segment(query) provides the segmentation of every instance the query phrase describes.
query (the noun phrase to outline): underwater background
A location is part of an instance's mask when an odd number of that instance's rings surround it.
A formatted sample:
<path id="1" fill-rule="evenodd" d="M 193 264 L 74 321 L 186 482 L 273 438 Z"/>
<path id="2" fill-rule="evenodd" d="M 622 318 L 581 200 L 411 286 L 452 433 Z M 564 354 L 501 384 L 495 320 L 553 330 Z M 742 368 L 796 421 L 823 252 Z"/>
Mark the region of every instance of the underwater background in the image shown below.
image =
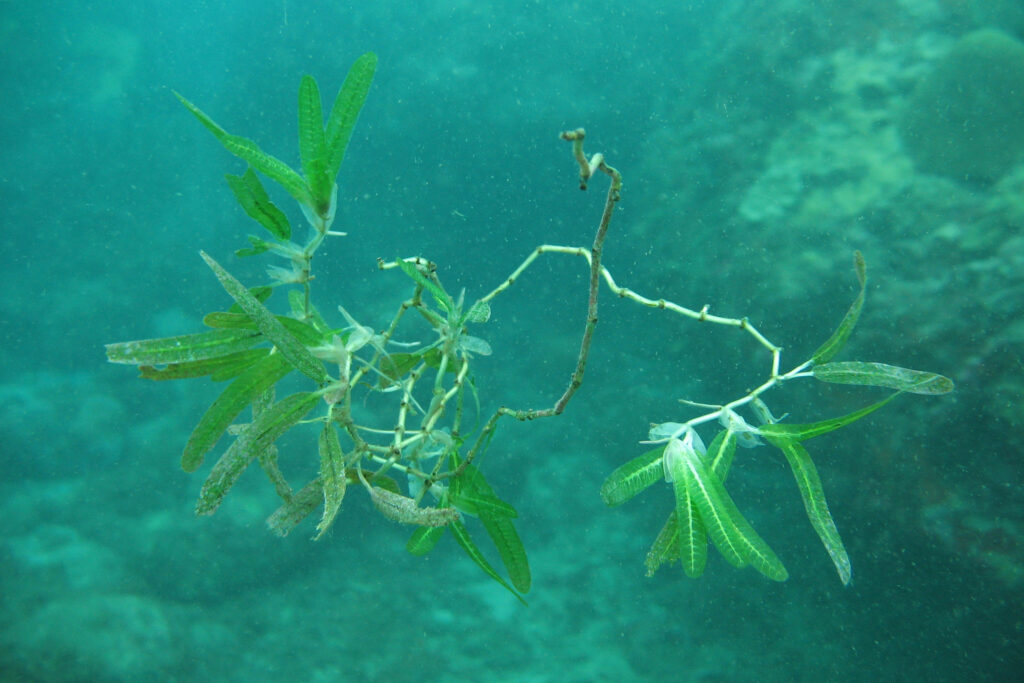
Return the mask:
<path id="1" fill-rule="evenodd" d="M 2 274 L 0 385 L 0 679 L 7 681 L 455 681 L 739 681 L 1012 680 L 1024 668 L 1024 437 L 1024 9 L 1018 0 L 765 0 L 533 2 L 529 0 L 381 2 L 12 2 L 0 1 L 2 245 L 9 264 Z M 738 505 L 790 570 L 785 584 L 733 568 L 712 552 L 705 577 L 691 581 L 675 566 L 644 578 L 644 556 L 673 503 L 670 486 L 658 486 L 615 511 L 603 506 L 597 491 L 610 470 L 639 454 L 650 423 L 687 419 L 679 400 L 729 401 L 763 380 L 768 359 L 747 337 L 604 296 L 583 389 L 559 418 L 501 425 L 484 462 L 488 479 L 515 508 L 534 574 L 527 608 L 472 565 L 449 538 L 424 559 L 405 553 L 409 529 L 381 518 L 361 495 L 349 495 L 331 534 L 314 544 L 309 521 L 284 540 L 268 532 L 264 519 L 275 507 L 273 487 L 250 471 L 212 518 L 192 514 L 202 477 L 180 471 L 181 447 L 219 387 L 211 382 L 149 383 L 104 360 L 104 343 L 200 331 L 202 315 L 228 299 L 197 253 L 203 248 L 245 282 L 259 282 L 264 264 L 230 256 L 252 229 L 222 179 L 243 169 L 174 99 L 176 89 L 226 127 L 295 163 L 295 92 L 302 74 L 313 74 L 330 98 L 357 56 L 377 52 L 378 72 L 342 166 L 337 229 L 348 231 L 319 255 L 314 292 L 325 312 L 340 303 L 362 320 L 386 322 L 409 288 L 407 279 L 377 270 L 375 259 L 422 255 L 436 262 L 449 290 L 480 296 L 501 282 L 539 244 L 588 245 L 600 215 L 605 180 L 583 194 L 561 129 L 586 126 L 588 152 L 602 151 L 626 181 L 604 254 L 618 282 L 649 296 L 752 321 L 784 350 L 786 368 L 808 356 L 832 331 L 856 292 L 851 253 L 862 250 L 869 270 L 868 303 L 844 356 L 943 372 L 958 384 L 944 397 L 903 397 L 861 422 L 815 441 L 812 450 L 853 564 L 853 584 L 843 588 L 812 529 L 786 463 L 766 448 L 739 451 L 729 488 Z M 484 415 L 499 405 L 546 408 L 561 394 L 575 362 L 586 306 L 586 272 L 580 260 L 547 255 L 493 305 L 493 321 L 475 330 L 495 351 L 475 364 Z M 881 395 L 834 386 L 786 386 L 771 405 L 797 423 L 842 414 Z M 282 446 L 282 458 L 317 467 L 311 439 L 297 435 Z"/>

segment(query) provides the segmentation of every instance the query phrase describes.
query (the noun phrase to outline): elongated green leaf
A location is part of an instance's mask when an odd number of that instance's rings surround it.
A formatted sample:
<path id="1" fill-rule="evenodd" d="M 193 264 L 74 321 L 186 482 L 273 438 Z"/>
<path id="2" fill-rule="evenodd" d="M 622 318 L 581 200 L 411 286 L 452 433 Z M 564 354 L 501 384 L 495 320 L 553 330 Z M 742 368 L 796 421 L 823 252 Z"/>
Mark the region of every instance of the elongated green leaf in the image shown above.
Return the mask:
<path id="1" fill-rule="evenodd" d="M 331 525 L 341 505 L 346 489 L 347 480 L 345 472 L 345 460 L 334 425 L 326 422 L 318 441 L 320 460 L 320 480 L 323 491 L 324 503 L 323 515 L 317 527 L 317 534 L 314 540 L 319 540 Z"/>
<path id="2" fill-rule="evenodd" d="M 845 344 L 857 322 L 864 302 L 866 289 L 866 265 L 862 254 L 856 250 L 854 257 L 855 270 L 860 288 L 857 296 L 838 327 L 828 340 L 817 349 L 811 358 L 815 364 L 824 363 L 831 359 Z"/>
<path id="3" fill-rule="evenodd" d="M 413 533 L 407 543 L 406 548 L 409 553 L 416 556 L 420 556 L 428 554 L 436 545 L 445 532 L 447 527 L 419 527 Z"/>
<path id="4" fill-rule="evenodd" d="M 368 94 L 373 79 L 378 57 L 373 53 L 365 53 L 357 59 L 350 69 L 342 86 L 333 104 L 326 127 L 327 165 L 327 178 L 333 180 L 337 177 L 345 154 L 346 149 L 359 114 Z"/>
<path id="5" fill-rule="evenodd" d="M 280 354 L 272 354 L 259 361 L 244 372 L 228 386 L 207 410 L 189 437 L 182 456 L 182 469 L 187 472 L 193 472 L 200 466 L 206 453 L 214 446 L 227 428 L 248 405 L 267 389 L 275 384 L 292 370 L 290 364 Z"/>
<path id="6" fill-rule="evenodd" d="M 851 579 L 851 563 L 829 510 L 819 475 L 806 449 L 797 440 L 775 437 L 768 437 L 769 441 L 783 452 L 792 469 L 805 505 L 805 509 L 813 527 L 822 541 L 832 560 L 843 584 L 848 585 Z"/>
<path id="7" fill-rule="evenodd" d="M 280 536 L 285 536 L 318 507 L 323 501 L 322 489 L 318 478 L 313 480 L 283 503 L 266 521 L 269 528 L 276 534 Z"/>
<path id="8" fill-rule="evenodd" d="M 662 446 L 651 450 L 631 460 L 617 468 L 608 476 L 602 485 L 600 492 L 601 497 L 605 504 L 611 507 L 617 506 L 629 500 L 656 482 L 664 479 L 664 469 L 661 458 L 666 447 Z"/>
<path id="9" fill-rule="evenodd" d="M 294 198 L 302 204 L 312 205 L 312 199 L 308 186 L 301 176 L 281 161 L 263 152 L 256 143 L 243 137 L 229 134 L 195 105 L 175 91 L 176 96 L 221 143 L 229 152 L 249 163 L 252 167 L 278 183 Z"/>
<path id="10" fill-rule="evenodd" d="M 884 387 L 912 393 L 931 395 L 948 393 L 953 390 L 953 382 L 948 378 L 931 372 L 919 371 L 881 363 L 852 361 L 853 362 L 833 362 L 813 367 L 813 377 L 825 382 L 852 385 L 864 385 Z"/>
<path id="11" fill-rule="evenodd" d="M 457 497 L 453 497 L 454 504 L 461 510 L 469 514 L 478 516 L 483 515 L 494 517 L 516 518 L 519 514 L 511 505 L 495 497 L 475 492 L 461 491 Z"/>
<path id="12" fill-rule="evenodd" d="M 270 349 L 264 348 L 258 348 L 239 352 L 216 358 L 168 365 L 162 368 L 144 365 L 139 367 L 141 378 L 159 381 L 192 378 L 209 375 L 213 381 L 222 381 L 232 379 L 270 353 Z"/>
<path id="13" fill-rule="evenodd" d="M 523 604 L 528 605 L 523 597 L 496 572 L 472 540 L 467 529 L 463 523 L 456 521 L 449 525 L 456 540 L 471 559 L 489 576 L 509 591 Z"/>
<path id="14" fill-rule="evenodd" d="M 217 124 L 207 115 L 195 105 L 176 91 L 172 91 L 177 98 L 219 141 L 223 142 L 229 135 L 226 131 Z"/>
<path id="15" fill-rule="evenodd" d="M 510 518 L 502 516 L 491 516 L 484 513 L 479 518 L 497 550 L 507 571 L 513 586 L 521 593 L 529 592 L 532 582 L 532 577 L 525 548 Z"/>
<path id="16" fill-rule="evenodd" d="M 221 142 L 227 150 L 250 164 L 256 170 L 279 184 L 290 195 L 301 204 L 311 206 L 313 202 L 310 188 L 302 176 L 282 161 L 262 151 L 256 143 L 244 137 L 235 135 L 230 135 Z"/>
<path id="17" fill-rule="evenodd" d="M 217 262 L 204 252 L 200 252 L 203 258 L 214 272 L 224 288 L 255 323 L 260 331 L 294 367 L 308 377 L 321 384 L 327 383 L 330 379 L 321 361 L 315 358 L 296 336 L 287 330 L 283 324 L 236 279 L 220 266 Z"/>
<path id="18" fill-rule="evenodd" d="M 673 510 L 668 517 L 647 555 L 645 560 L 646 576 L 650 577 L 665 563 L 671 564 L 680 558 L 679 535 L 675 510 Z"/>
<path id="19" fill-rule="evenodd" d="M 674 439 L 666 446 L 665 456 L 666 469 L 671 475 L 674 483 L 681 483 L 686 486 L 693 501 L 699 512 L 708 534 L 725 559 L 738 568 L 745 566 L 746 562 L 735 526 L 724 501 L 728 497 L 716 476 L 710 474 L 692 447 L 684 447 L 679 440 Z M 677 503 L 677 526 L 679 522 L 679 507 Z"/>
<path id="20" fill-rule="evenodd" d="M 758 432 L 767 438 L 782 438 L 803 441 L 838 429 L 864 417 L 887 404 L 902 392 L 895 392 L 889 396 L 875 403 L 843 416 L 806 424 L 773 423 L 759 426 Z"/>
<path id="21" fill-rule="evenodd" d="M 250 331 L 222 330 L 164 338 L 116 343 L 105 345 L 108 362 L 138 365 L 159 365 L 190 362 L 226 356 L 248 349 L 261 339 L 260 335 Z"/>
<path id="22" fill-rule="evenodd" d="M 532 581 L 531 574 L 525 549 L 511 520 L 516 515 L 513 507 L 498 499 L 480 471 L 470 464 L 464 469 L 462 474 L 452 485 L 452 499 L 458 506 L 469 500 L 499 553 L 505 566 L 513 585 L 522 593 L 528 592 Z M 496 508 L 487 504 L 480 505 L 480 501 L 495 501 L 500 505 Z M 457 462 L 457 456 L 453 455 L 452 460 Z"/>
<path id="23" fill-rule="evenodd" d="M 736 450 L 737 444 L 736 433 L 726 430 L 721 430 L 707 448 L 706 460 L 710 462 L 712 469 L 724 484 Z"/>
<path id="24" fill-rule="evenodd" d="M 277 240 L 288 241 L 291 236 L 291 227 L 287 217 L 270 199 L 257 174 L 250 168 L 241 176 L 226 174 L 226 179 L 237 200 L 247 215 L 254 219 L 270 232 Z"/>
<path id="25" fill-rule="evenodd" d="M 679 558 L 685 573 L 692 578 L 697 578 L 704 572 L 707 558 L 707 533 L 696 504 L 692 494 L 694 487 L 687 483 L 686 465 L 678 457 L 672 460 L 673 474 L 673 485 L 676 503 L 675 512 L 678 537 L 678 550 Z"/>
<path id="26" fill-rule="evenodd" d="M 238 437 L 216 463 L 201 490 L 195 511 L 199 515 L 213 514 L 227 493 L 247 466 L 277 439 L 306 415 L 320 399 L 318 394 L 311 392 L 302 392 L 286 397 L 261 413 L 239 433 Z"/>
<path id="27" fill-rule="evenodd" d="M 714 471 L 707 466 L 693 448 L 680 448 L 678 457 L 673 455 L 672 460 L 682 463 L 682 473 L 685 477 L 686 485 L 709 535 L 726 560 L 735 566 L 742 567 L 748 563 L 771 580 L 784 581 L 789 576 L 780 560 L 739 511 Z M 678 471 L 680 465 L 669 463 Z M 666 448 L 666 458 L 670 458 Z"/>
<path id="28" fill-rule="evenodd" d="M 300 84 L 298 105 L 299 146 L 302 169 L 311 191 L 317 211 L 323 215 L 329 208 L 334 176 L 328 176 L 328 162 L 321 99 L 319 89 L 313 76 L 305 75 Z"/>

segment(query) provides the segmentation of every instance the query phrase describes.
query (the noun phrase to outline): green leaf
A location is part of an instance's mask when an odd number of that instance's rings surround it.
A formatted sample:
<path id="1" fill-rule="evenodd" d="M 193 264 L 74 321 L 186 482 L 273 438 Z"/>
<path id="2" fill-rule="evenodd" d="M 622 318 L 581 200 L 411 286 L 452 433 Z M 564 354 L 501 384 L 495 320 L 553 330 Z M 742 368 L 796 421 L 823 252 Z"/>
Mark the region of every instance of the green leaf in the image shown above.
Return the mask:
<path id="1" fill-rule="evenodd" d="M 455 521 L 449 525 L 458 543 L 472 560 L 489 576 L 509 591 L 523 604 L 528 605 L 523 597 L 496 572 L 486 559 L 472 540 L 463 522 Z"/>
<path id="2" fill-rule="evenodd" d="M 735 566 L 742 567 L 748 563 L 771 580 L 783 581 L 789 576 L 780 560 L 741 514 L 714 471 L 707 467 L 698 453 L 691 447 L 683 447 L 678 440 L 673 440 L 666 449 L 665 455 L 676 482 L 679 474 L 683 475 L 690 496 L 693 500 L 708 534 L 726 560 Z"/>
<path id="3" fill-rule="evenodd" d="M 313 201 L 310 188 L 302 176 L 280 160 L 262 151 L 256 143 L 244 137 L 234 135 L 230 135 L 221 142 L 228 151 L 249 163 L 256 170 L 279 184 L 290 195 L 301 204 L 312 207 Z"/>
<path id="4" fill-rule="evenodd" d="M 318 441 L 320 460 L 320 480 L 323 491 L 324 503 L 323 515 L 317 527 L 317 534 L 314 540 L 319 540 L 331 525 L 341 505 L 346 489 L 347 480 L 345 472 L 345 460 L 335 428 L 329 421 L 324 426 Z"/>
<path id="5" fill-rule="evenodd" d="M 708 534 L 725 559 L 737 568 L 745 567 L 746 563 L 740 540 L 726 503 L 728 496 L 720 482 L 714 475 L 710 474 L 692 446 L 684 447 L 679 440 L 671 440 L 665 450 L 666 471 L 670 474 L 677 492 L 679 484 L 685 486 L 705 525 Z M 677 495 L 677 526 L 679 522 L 678 493 Z"/>
<path id="6" fill-rule="evenodd" d="M 270 353 L 270 348 L 258 348 L 239 352 L 216 358 L 180 363 L 171 364 L 159 369 L 152 366 L 143 365 L 139 367 L 141 378 L 158 381 L 193 378 L 209 375 L 213 381 L 222 381 L 232 379 Z"/>
<path id="7" fill-rule="evenodd" d="M 272 354 L 259 361 L 244 372 L 228 386 L 224 390 L 204 414 L 190 436 L 183 452 L 181 465 L 184 471 L 193 472 L 200 466 L 206 453 L 212 448 L 245 407 L 266 390 L 293 370 L 288 361 L 278 354 Z"/>
<path id="8" fill-rule="evenodd" d="M 319 479 L 314 479 L 287 500 L 266 520 L 268 526 L 275 534 L 284 537 L 323 502 L 322 490 Z"/>
<path id="9" fill-rule="evenodd" d="M 736 450 L 737 442 L 735 433 L 727 430 L 721 430 L 707 448 L 706 459 L 711 463 L 712 469 L 724 484 Z"/>
<path id="10" fill-rule="evenodd" d="M 272 247 L 271 243 L 249 234 L 247 238 L 253 246 L 235 250 L 234 255 L 239 258 L 243 258 L 262 254 L 268 251 Z"/>
<path id="11" fill-rule="evenodd" d="M 909 369 L 880 363 L 854 361 L 850 362 L 834 362 L 816 366 L 812 370 L 814 377 L 824 382 L 852 385 L 864 385 L 884 387 L 919 394 L 934 395 L 947 393 L 953 390 L 953 382 L 948 378 L 934 373 Z"/>
<path id="12" fill-rule="evenodd" d="M 357 59 L 350 69 L 342 86 L 333 104 L 326 127 L 327 169 L 327 177 L 333 181 L 337 176 L 345 154 L 346 149 L 360 112 L 368 94 L 373 79 L 378 57 L 373 53 L 365 53 Z"/>
<path id="13" fill-rule="evenodd" d="M 300 156 L 303 173 L 309 185 L 318 213 L 323 214 L 329 209 L 331 192 L 333 185 L 333 176 L 327 176 L 327 153 L 320 93 L 315 79 L 308 74 L 301 79 L 298 101 L 298 120 Z"/>
<path id="14" fill-rule="evenodd" d="M 228 138 L 229 134 L 196 106 L 176 91 L 172 91 L 182 104 L 221 142 Z"/>
<path id="15" fill-rule="evenodd" d="M 655 540 L 645 559 L 646 576 L 653 576 L 662 564 L 674 562 L 680 558 L 679 535 L 675 509 L 669 516 Z"/>
<path id="16" fill-rule="evenodd" d="M 516 513 L 513 507 L 498 499 L 480 471 L 472 465 L 468 465 L 458 479 L 453 483 L 451 496 L 454 503 L 460 505 L 468 502 L 477 515 L 498 551 L 513 584 L 518 591 L 525 593 L 529 591 L 532 580 L 526 552 L 511 519 Z M 457 456 L 453 456 L 453 461 L 457 461 Z"/>
<path id="17" fill-rule="evenodd" d="M 902 392 L 895 392 L 889 396 L 875 403 L 843 416 L 806 424 L 775 423 L 762 425 L 758 428 L 758 432 L 766 438 L 782 438 L 800 441 L 806 440 L 838 429 L 864 417 L 887 404 Z"/>
<path id="18" fill-rule="evenodd" d="M 851 563 L 828 508 L 820 478 L 808 452 L 797 440 L 775 437 L 768 437 L 769 441 L 783 452 L 792 469 L 805 506 L 808 517 L 829 554 L 844 585 L 848 585 L 851 579 Z"/>
<path id="19" fill-rule="evenodd" d="M 607 477 L 600 490 L 601 497 L 605 504 L 611 507 L 617 506 L 629 500 L 656 482 L 664 478 L 664 469 L 662 463 L 662 457 L 665 447 L 661 446 L 645 453 L 633 459 L 617 468 Z"/>
<path id="20" fill-rule="evenodd" d="M 427 278 L 419 269 L 416 265 L 410 262 L 399 259 L 395 261 L 402 271 L 420 285 L 429 291 L 437 303 L 437 305 L 447 313 L 451 311 L 454 306 L 452 299 L 447 293 L 433 281 Z"/>
<path id="21" fill-rule="evenodd" d="M 458 495 L 452 497 L 453 503 L 461 510 L 469 514 L 478 516 L 483 515 L 494 517 L 516 518 L 519 514 L 512 506 L 496 497 L 472 491 L 461 491 Z"/>
<path id="22" fill-rule="evenodd" d="M 687 484 L 687 475 L 677 469 L 681 466 L 677 463 L 672 482 L 676 501 L 675 515 L 676 519 L 676 531 L 678 535 L 678 555 L 684 571 L 690 578 L 696 578 L 703 574 L 707 558 L 707 533 L 692 493 L 693 487 Z"/>
<path id="23" fill-rule="evenodd" d="M 277 240 L 288 241 L 291 236 L 291 227 L 287 217 L 270 199 L 257 174 L 250 168 L 241 176 L 226 174 L 226 179 L 237 200 L 247 215 L 254 219 L 270 232 Z M 265 251 L 260 245 L 254 243 L 254 250 Z"/>
<path id="24" fill-rule="evenodd" d="M 227 356 L 248 349 L 261 340 L 261 336 L 251 331 L 225 330 L 214 331 L 164 338 L 116 343 L 105 345 L 108 362 L 138 365 L 159 365 L 197 361 Z"/>
<path id="25" fill-rule="evenodd" d="M 256 324 L 260 331 L 298 371 L 322 385 L 331 380 L 321 361 L 315 358 L 309 350 L 261 303 L 239 282 L 206 253 L 201 251 L 201 255 L 214 272 L 224 288 L 235 300 L 242 309 Z"/>
<path id="26" fill-rule="evenodd" d="M 845 344 L 857 322 L 864 302 L 866 289 L 866 264 L 861 253 L 857 250 L 854 255 L 855 270 L 860 288 L 857 296 L 844 317 L 839 326 L 828 340 L 814 352 L 812 359 L 814 363 L 823 363 L 831 359 Z"/>
<path id="27" fill-rule="evenodd" d="M 264 450 L 269 447 L 282 435 L 301 420 L 321 398 L 316 392 L 301 392 L 289 396 L 274 404 L 260 414 L 240 432 L 236 439 L 214 466 L 202 488 L 195 510 L 198 515 L 213 514 L 227 493 L 247 466 Z"/>
<path id="28" fill-rule="evenodd" d="M 252 167 L 281 185 L 293 198 L 305 205 L 313 205 L 309 189 L 302 177 L 283 162 L 263 152 L 256 143 L 245 138 L 229 134 L 196 106 L 178 93 L 173 93 L 182 103 L 221 143 L 229 152 L 249 163 Z"/>
<path id="29" fill-rule="evenodd" d="M 406 548 L 409 553 L 416 556 L 422 556 L 428 554 L 436 545 L 445 532 L 446 527 L 419 527 L 413 533 L 407 543 Z"/>

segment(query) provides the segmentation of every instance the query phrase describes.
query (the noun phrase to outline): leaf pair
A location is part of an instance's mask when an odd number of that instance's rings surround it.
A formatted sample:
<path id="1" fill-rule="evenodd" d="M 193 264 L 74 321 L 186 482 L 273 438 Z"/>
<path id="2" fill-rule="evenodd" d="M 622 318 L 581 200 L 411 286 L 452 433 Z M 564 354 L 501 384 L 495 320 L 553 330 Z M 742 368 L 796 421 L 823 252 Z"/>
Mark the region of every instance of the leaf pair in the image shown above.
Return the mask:
<path id="1" fill-rule="evenodd" d="M 479 470 L 468 464 L 460 476 L 452 482 L 448 492 L 449 502 L 463 512 L 478 517 L 498 552 L 508 574 L 511 585 L 494 569 L 472 539 L 463 521 L 454 521 L 446 527 L 418 529 L 408 541 L 406 550 L 415 555 L 423 555 L 430 552 L 443 535 L 446 528 L 450 528 L 457 542 L 471 559 L 490 577 L 508 590 L 525 604 L 522 595 L 530 590 L 532 580 L 526 552 L 512 521 L 518 515 L 513 507 L 498 498 Z M 458 467 L 458 457 L 453 453 L 451 457 L 454 467 Z"/>

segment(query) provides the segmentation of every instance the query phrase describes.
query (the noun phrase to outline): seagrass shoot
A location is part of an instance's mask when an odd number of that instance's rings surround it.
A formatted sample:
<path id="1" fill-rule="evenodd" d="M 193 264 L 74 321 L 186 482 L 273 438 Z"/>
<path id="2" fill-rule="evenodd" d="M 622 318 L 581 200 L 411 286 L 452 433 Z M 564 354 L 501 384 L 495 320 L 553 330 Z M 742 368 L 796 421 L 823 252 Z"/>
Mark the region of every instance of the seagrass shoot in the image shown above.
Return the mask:
<path id="1" fill-rule="evenodd" d="M 313 257 L 327 239 L 342 239 L 346 233 L 334 229 L 339 174 L 349 140 L 373 80 L 378 58 L 370 52 L 356 59 L 325 117 L 319 86 L 311 76 L 302 77 L 298 95 L 298 168 L 270 155 L 252 140 L 227 132 L 191 101 L 175 93 L 183 105 L 229 152 L 247 164 L 242 173 L 225 177 L 241 209 L 264 230 L 235 255 L 275 259 L 262 283 L 246 286 L 206 252 L 199 252 L 231 300 L 230 306 L 204 315 L 205 329 L 172 337 L 108 344 L 108 361 L 137 366 L 142 378 L 155 381 L 207 379 L 225 385 L 188 437 L 180 461 L 185 472 L 197 472 L 221 441 L 228 442 L 207 472 L 196 506 L 198 515 L 214 514 L 245 469 L 256 464 L 281 500 L 266 520 L 271 530 L 283 537 L 312 515 L 316 540 L 325 537 L 353 488 L 386 518 L 413 528 L 405 548 L 414 555 L 427 555 L 447 533 L 480 569 L 522 601 L 532 585 L 530 567 L 515 524 L 517 512 L 485 477 L 484 456 L 502 419 L 530 420 L 562 414 L 582 384 L 597 321 L 599 293 L 606 287 L 617 297 L 686 320 L 729 327 L 752 337 L 766 354 L 768 369 L 759 386 L 720 406 L 682 400 L 680 421 L 653 425 L 643 441 L 648 449 L 611 472 L 599 492 L 607 506 L 621 505 L 658 481 L 668 482 L 671 498 L 667 518 L 646 559 L 648 574 L 677 561 L 691 578 L 703 574 L 710 544 L 735 568 L 750 566 L 774 581 L 787 579 L 785 566 L 742 514 L 725 485 L 738 446 L 778 448 L 794 474 L 808 517 L 844 584 L 851 580 L 851 563 L 827 505 L 820 478 L 804 442 L 848 425 L 904 394 L 943 394 L 953 389 L 946 376 L 874 362 L 834 361 L 856 325 L 865 299 L 866 265 L 858 252 L 853 261 L 859 292 L 833 334 L 807 359 L 784 371 L 781 347 L 764 337 L 748 319 L 713 316 L 708 306 L 693 309 L 619 285 L 602 263 L 603 250 L 622 187 L 622 177 L 599 153 L 587 158 L 582 128 L 562 133 L 579 168 L 580 188 L 586 189 L 596 174 L 610 178 L 603 208 L 590 246 L 539 245 L 503 280 L 476 297 L 447 290 L 434 263 L 418 255 L 377 261 L 383 277 L 400 277 L 408 284 L 408 297 L 394 302 L 390 319 L 366 319 L 360 300 L 325 301 L 314 289 Z M 550 254 L 579 258 L 589 272 L 578 357 L 563 392 L 546 408 L 501 407 L 485 416 L 472 368 L 493 352 L 482 330 L 498 297 L 516 284 L 537 259 Z M 852 413 L 802 425 L 784 421 L 767 405 L 787 383 L 807 379 L 836 384 L 867 385 L 889 390 L 878 401 Z M 279 461 L 279 439 L 293 430 L 308 439 L 309 476 L 295 485 Z M 299 205 L 304 237 L 266 189 L 268 179 Z M 286 386 L 303 389 L 282 397 Z"/>

